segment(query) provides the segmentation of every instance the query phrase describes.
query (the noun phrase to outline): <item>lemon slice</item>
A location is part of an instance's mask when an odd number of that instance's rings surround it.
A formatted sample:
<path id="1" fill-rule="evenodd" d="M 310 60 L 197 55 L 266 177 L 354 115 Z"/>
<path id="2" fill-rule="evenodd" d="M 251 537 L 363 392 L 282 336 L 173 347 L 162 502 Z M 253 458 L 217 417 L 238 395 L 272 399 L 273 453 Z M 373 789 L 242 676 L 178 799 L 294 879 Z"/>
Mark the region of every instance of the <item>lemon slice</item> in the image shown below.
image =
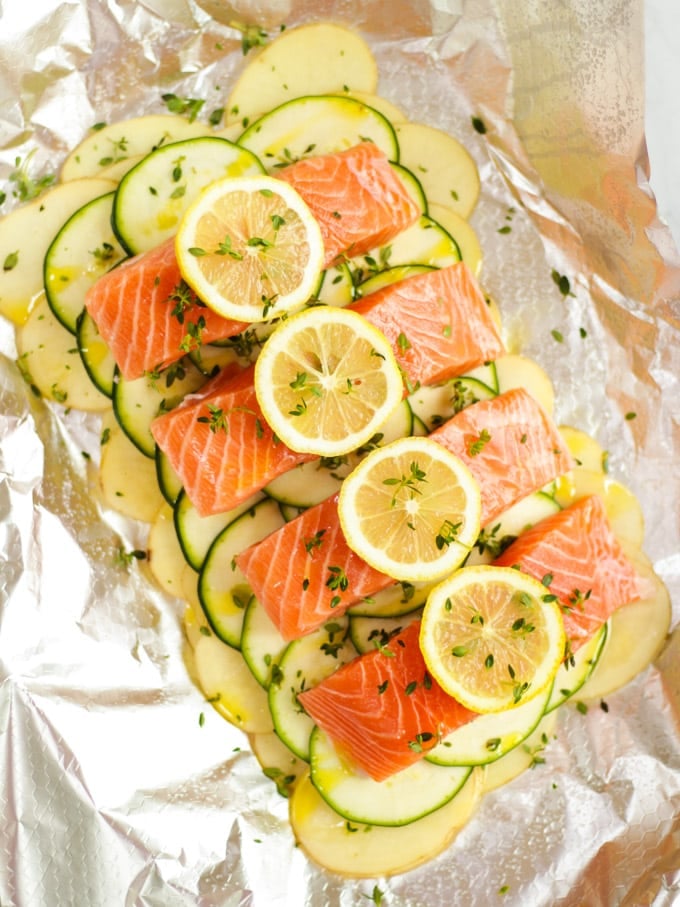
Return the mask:
<path id="1" fill-rule="evenodd" d="M 327 306 L 314 306 L 283 321 L 267 339 L 255 364 L 255 391 L 265 419 L 278 437 L 292 450 L 326 457 L 346 454 L 365 444 L 372 438 L 403 398 L 403 386 L 401 373 L 389 342 L 381 332 L 360 315 L 350 310 Z"/>
<path id="2" fill-rule="evenodd" d="M 299 307 L 310 298 L 316 288 L 324 260 L 323 240 L 318 224 L 300 195 L 286 183 L 264 175 L 221 179 L 208 185 L 183 216 L 176 238 L 176 254 L 182 277 L 207 306 L 224 317 L 244 322 L 257 322 L 268 320 Z"/>
<path id="3" fill-rule="evenodd" d="M 565 656 L 565 635 L 560 606 L 539 581 L 513 568 L 485 565 L 462 568 L 433 589 L 424 608 L 420 636 L 421 651 L 431 674 L 444 689 L 469 709 L 482 713 L 498 711 L 522 704 L 544 691 L 552 681 Z"/>
<path id="4" fill-rule="evenodd" d="M 373 567 L 399 581 L 416 582 L 438 579 L 455 569 L 468 554 L 479 533 L 481 504 L 478 484 L 466 466 L 440 444 L 424 437 L 406 437 L 371 451 L 344 481 L 340 494 L 338 508 L 340 523 L 348 545 Z"/>

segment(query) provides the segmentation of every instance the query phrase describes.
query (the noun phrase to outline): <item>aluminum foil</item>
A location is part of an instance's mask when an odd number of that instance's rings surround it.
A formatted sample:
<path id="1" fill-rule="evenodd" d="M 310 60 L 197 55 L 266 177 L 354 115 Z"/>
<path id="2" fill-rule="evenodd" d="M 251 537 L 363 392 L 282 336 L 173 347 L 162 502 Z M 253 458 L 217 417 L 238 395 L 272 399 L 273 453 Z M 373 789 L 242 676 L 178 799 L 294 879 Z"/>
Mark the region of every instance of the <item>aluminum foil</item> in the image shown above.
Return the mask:
<path id="1" fill-rule="evenodd" d="M 0 769 L 0 902 L 4 907 L 238 905 L 357 905 L 371 902 L 377 889 L 388 905 L 576 905 L 584 907 L 680 904 L 680 394 L 680 259 L 654 209 L 643 130 L 642 0 L 430 0 L 327 2 L 323 0 L 63 0 L 0 0 L 0 183 L 29 152 L 35 175 L 57 171 L 66 153 L 97 122 L 164 110 L 162 92 L 206 99 L 205 112 L 221 105 L 244 60 L 233 20 L 255 22 L 268 29 L 329 17 L 358 28 L 370 42 L 380 65 L 380 91 L 416 119 L 451 131 L 467 145 L 480 167 L 484 193 L 473 220 L 486 254 L 481 280 L 502 309 L 509 345 L 537 358 L 549 371 L 557 390 L 557 419 L 590 430 L 610 452 L 610 471 L 640 495 L 646 516 L 646 550 L 672 594 L 674 632 L 656 665 L 585 716 L 564 708 L 543 764 L 488 796 L 450 848 L 432 863 L 393 879 L 350 881 L 318 869 L 297 849 L 287 822 L 287 804 L 263 776 L 243 737 L 208 707 L 186 668 L 181 603 L 158 591 L 140 563 L 121 567 L 115 552 L 143 545 L 141 530 L 101 508 L 96 488 L 98 421 L 34 397 L 16 367 L 12 327 L 0 324 Z M 551 271 L 568 276 L 572 295 L 560 294 Z M 471 127 L 471 116 L 481 117 L 488 129 L 482 136 Z M 14 206 L 10 187 L 1 214 Z"/>

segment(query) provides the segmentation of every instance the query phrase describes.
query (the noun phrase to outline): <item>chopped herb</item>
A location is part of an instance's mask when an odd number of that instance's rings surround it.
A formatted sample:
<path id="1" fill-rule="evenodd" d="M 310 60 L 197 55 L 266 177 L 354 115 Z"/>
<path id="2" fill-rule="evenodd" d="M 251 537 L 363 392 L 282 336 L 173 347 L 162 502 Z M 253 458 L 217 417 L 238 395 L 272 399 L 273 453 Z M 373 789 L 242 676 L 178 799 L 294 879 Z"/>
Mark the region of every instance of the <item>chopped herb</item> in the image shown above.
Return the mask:
<path id="1" fill-rule="evenodd" d="M 633 411 L 632 411 L 625 413 L 625 418 L 627 421 L 631 421 L 635 419 L 637 414 Z"/>
<path id="2" fill-rule="evenodd" d="M 324 529 L 319 530 L 310 538 L 303 540 L 305 549 L 309 555 L 316 549 L 321 547 L 323 536 L 327 530 Z"/>
<path id="3" fill-rule="evenodd" d="M 381 695 L 385 692 L 389 684 L 389 680 L 386 679 L 386 680 L 379 684 L 377 688 L 378 689 L 378 693 Z"/>
<path id="4" fill-rule="evenodd" d="M 551 330 L 551 335 L 557 342 L 562 343 L 564 339 L 563 335 L 562 334 L 559 330 L 555 329 Z"/>
<path id="5" fill-rule="evenodd" d="M 571 291 L 569 278 L 565 275 L 561 275 L 557 270 L 553 269 L 551 272 L 552 279 L 557 286 L 561 294 L 565 297 L 571 295 L 575 295 Z"/>
<path id="6" fill-rule="evenodd" d="M 90 254 L 99 262 L 108 262 L 114 257 L 115 249 L 111 243 L 104 241 L 102 245 L 93 250 L 90 250 Z"/>
<path id="7" fill-rule="evenodd" d="M 194 121 L 204 104 L 204 100 L 193 98 L 181 98 L 172 93 L 164 93 L 161 96 L 167 107 L 169 112 L 180 115 L 186 115 L 191 123 Z"/>
<path id="8" fill-rule="evenodd" d="M 15 158 L 15 170 L 10 174 L 9 180 L 16 185 L 13 191 L 13 196 L 23 202 L 36 198 L 47 188 L 55 182 L 55 174 L 47 174 L 36 179 L 30 176 L 28 172 L 29 163 L 36 149 L 33 149 L 26 157 L 23 163 L 20 157 Z"/>
<path id="9" fill-rule="evenodd" d="M 451 655 L 457 658 L 465 656 L 469 652 L 469 648 L 464 645 L 458 645 L 453 647 L 451 651 Z"/>
<path id="10" fill-rule="evenodd" d="M 329 566 L 328 569 L 330 575 L 325 584 L 328 588 L 334 591 L 338 590 L 343 591 L 347 590 L 349 583 L 348 579 L 343 568 L 339 566 Z"/>
<path id="11" fill-rule="evenodd" d="M 585 702 L 578 700 L 575 705 L 578 712 L 584 715 L 588 713 L 588 707 Z"/>
<path id="12" fill-rule="evenodd" d="M 417 688 L 417 681 L 411 681 L 404 689 L 405 695 L 409 696 L 413 694 Z"/>
<path id="13" fill-rule="evenodd" d="M 449 519 L 445 520 L 435 538 L 436 546 L 438 550 L 442 550 L 456 540 L 457 534 L 461 526 L 460 522 L 453 524 Z"/>
<path id="14" fill-rule="evenodd" d="M 472 125 L 476 132 L 483 135 L 487 132 L 487 128 L 483 120 L 480 117 L 474 116 L 470 118 Z"/>
<path id="15" fill-rule="evenodd" d="M 220 107 L 212 111 L 208 117 L 208 121 L 211 126 L 216 127 L 220 124 L 223 118 L 224 114 L 224 108 Z"/>
<path id="16" fill-rule="evenodd" d="M 467 451 L 469 456 L 475 456 L 481 453 L 487 443 L 491 440 L 491 436 L 487 429 L 483 429 L 480 433 L 479 437 L 474 441 L 471 441 L 468 445 Z"/>
<path id="17" fill-rule="evenodd" d="M 400 332 L 397 338 L 397 344 L 399 348 L 402 353 L 406 351 L 411 348 L 411 343 L 403 332 Z"/>
<path id="18" fill-rule="evenodd" d="M 419 753 L 423 751 L 423 744 L 432 740 L 434 735 L 430 732 L 417 733 L 415 739 L 408 742 L 408 747 L 413 751 Z"/>
<path id="19" fill-rule="evenodd" d="M 504 226 L 498 229 L 497 231 L 499 234 L 506 235 L 510 233 L 512 229 L 510 225 L 504 225 Z"/>
<path id="20" fill-rule="evenodd" d="M 410 465 L 410 475 L 406 476 L 402 475 L 401 478 L 392 477 L 383 480 L 382 484 L 395 487 L 395 491 L 392 497 L 390 506 L 395 507 L 399 491 L 404 488 L 409 490 L 411 499 L 417 494 L 422 494 L 416 483 L 423 482 L 427 482 L 426 473 L 418 466 L 417 462 L 412 461 Z"/>
<path id="21" fill-rule="evenodd" d="M 5 259 L 3 265 L 3 271 L 10 271 L 14 269 L 17 265 L 19 261 L 19 250 L 8 254 Z"/>

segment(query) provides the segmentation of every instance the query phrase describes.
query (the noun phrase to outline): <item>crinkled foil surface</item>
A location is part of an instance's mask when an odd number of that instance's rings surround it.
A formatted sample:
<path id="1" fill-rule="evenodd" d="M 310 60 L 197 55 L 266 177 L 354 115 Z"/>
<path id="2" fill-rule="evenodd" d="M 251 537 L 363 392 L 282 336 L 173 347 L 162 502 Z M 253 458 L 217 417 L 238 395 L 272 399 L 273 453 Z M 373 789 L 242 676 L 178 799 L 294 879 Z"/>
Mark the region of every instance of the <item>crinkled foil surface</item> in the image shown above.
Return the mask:
<path id="1" fill-rule="evenodd" d="M 35 398 L 17 371 L 12 327 L 0 325 L 0 767 L 0 903 L 5 907 L 120 907 L 358 905 L 370 902 L 376 883 L 387 905 L 494 905 L 680 905 L 680 396 L 680 265 L 669 234 L 656 217 L 643 134 L 642 0 L 365 0 L 358 2 L 174 0 L 0 0 L 0 182 L 33 147 L 33 172 L 57 171 L 65 155 L 94 123 L 165 110 L 160 93 L 206 98 L 206 112 L 225 102 L 232 76 L 245 64 L 233 19 L 275 27 L 330 17 L 358 28 L 373 46 L 380 67 L 380 91 L 414 118 L 452 131 L 469 147 L 480 168 L 484 193 L 473 220 L 486 253 L 482 281 L 501 306 L 509 344 L 539 359 L 556 386 L 558 420 L 590 430 L 610 452 L 610 471 L 640 495 L 646 516 L 646 550 L 672 593 L 675 631 L 656 665 L 608 700 L 609 711 L 564 709 L 542 765 L 487 796 L 450 849 L 428 865 L 392 879 L 348 881 L 318 869 L 296 848 L 287 820 L 287 804 L 264 778 L 243 737 L 208 707 L 186 668 L 181 603 L 158 592 L 140 565 L 114 566 L 116 550 L 144 545 L 139 529 L 100 509 L 96 491 L 97 421 Z M 573 296 L 563 298 L 551 277 L 552 268 L 569 276 Z M 471 115 L 482 117 L 488 128 L 482 137 L 471 128 Z M 513 207 L 511 234 L 498 234 Z M 1 212 L 12 208 L 11 189 Z"/>

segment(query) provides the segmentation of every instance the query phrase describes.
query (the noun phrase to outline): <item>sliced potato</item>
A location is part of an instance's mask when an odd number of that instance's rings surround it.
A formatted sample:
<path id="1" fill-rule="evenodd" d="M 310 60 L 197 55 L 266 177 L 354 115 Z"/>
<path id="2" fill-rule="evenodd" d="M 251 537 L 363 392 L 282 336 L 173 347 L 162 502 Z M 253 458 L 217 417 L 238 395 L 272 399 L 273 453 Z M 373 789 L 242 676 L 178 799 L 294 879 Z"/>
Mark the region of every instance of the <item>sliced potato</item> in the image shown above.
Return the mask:
<path id="1" fill-rule="evenodd" d="M 542 367 L 534 360 L 528 357 L 514 354 L 508 354 L 497 359 L 495 363 L 498 383 L 499 394 L 518 387 L 524 388 L 540 405 L 547 414 L 551 416 L 554 411 L 554 402 L 555 398 L 553 385 L 551 379 Z"/>
<path id="2" fill-rule="evenodd" d="M 462 259 L 468 266 L 474 275 L 478 277 L 481 270 L 483 255 L 480 243 L 476 233 L 467 220 L 449 206 L 434 203 L 429 205 L 428 212 L 430 216 L 446 230 L 450 233 L 457 243 L 460 250 Z"/>
<path id="3" fill-rule="evenodd" d="M 395 124 L 400 150 L 400 162 L 414 173 L 421 182 L 430 204 L 440 204 L 451 208 L 463 218 L 467 218 L 473 210 L 479 197 L 480 183 L 477 167 L 469 152 L 454 138 L 441 130 L 427 125 L 415 123 Z"/>
<path id="4" fill-rule="evenodd" d="M 183 591 L 185 561 L 175 532 L 173 510 L 166 502 L 158 512 L 149 532 L 148 545 L 148 565 L 159 586 L 172 595 L 181 596 Z"/>
<path id="5" fill-rule="evenodd" d="M 576 461 L 578 466 L 594 472 L 602 472 L 604 450 L 598 442 L 584 431 L 570 426 L 560 426 L 559 430 L 561 435 L 568 447 L 569 451 Z"/>
<path id="6" fill-rule="evenodd" d="M 102 438 L 105 442 L 103 443 L 99 474 L 100 486 L 104 501 L 111 508 L 129 517 L 150 523 L 154 521 L 161 508 L 165 503 L 157 484 L 155 472 L 155 461 L 146 457 L 135 447 L 115 421 L 111 414 L 104 421 Z"/>
<path id="7" fill-rule="evenodd" d="M 389 120 L 394 125 L 407 122 L 408 118 L 395 104 L 383 97 L 372 93 L 357 91 L 351 91 L 348 96 L 352 97 L 371 107 L 379 112 Z"/>
<path id="8" fill-rule="evenodd" d="M 540 754 L 548 743 L 554 731 L 557 721 L 558 709 L 545 715 L 533 733 L 518 746 L 508 752 L 498 760 L 485 766 L 483 777 L 483 794 L 508 783 L 536 763 L 537 757 L 542 758 Z"/>
<path id="9" fill-rule="evenodd" d="M 303 776 L 297 784 L 290 801 L 290 820 L 296 839 L 304 851 L 316 862 L 330 871 L 357 878 L 364 878 L 405 872 L 433 858 L 447 847 L 470 818 L 478 802 L 482 775 L 476 768 L 456 796 L 446 805 L 409 825 L 393 827 L 383 826 L 368 826 L 346 820 L 333 811 L 325 802 L 312 783 L 308 774 Z"/>
<path id="10" fill-rule="evenodd" d="M 274 732 L 266 733 L 250 734 L 249 739 L 251 748 L 265 775 L 275 783 L 279 792 L 284 796 L 289 797 L 297 780 L 307 771 L 307 764 L 291 752 Z"/>
<path id="11" fill-rule="evenodd" d="M 286 101 L 308 94 L 311 88 L 318 94 L 359 91 L 375 94 L 378 80 L 377 66 L 370 47 L 356 32 L 337 24 L 315 23 L 288 30 L 252 57 L 235 84 L 228 99 L 226 114 L 227 124 L 266 112 Z"/>
<path id="12" fill-rule="evenodd" d="M 555 497 L 563 508 L 587 495 L 598 494 L 602 498 L 610 524 L 614 533 L 620 541 L 625 541 L 634 547 L 641 548 L 644 536 L 644 518 L 640 502 L 634 494 L 621 483 L 605 474 L 580 467 L 557 479 L 555 486 Z"/>
<path id="13" fill-rule="evenodd" d="M 97 197 L 115 189 L 115 182 L 103 179 L 81 179 L 66 185 L 56 185 L 28 204 L 14 210 L 0 220 L 0 313 L 19 326 L 24 323 L 34 302 L 43 289 L 43 263 L 46 252 L 58 231 L 73 214 L 84 205 Z"/>
<path id="14" fill-rule="evenodd" d="M 201 633 L 194 647 L 194 660 L 199 683 L 207 699 L 228 721 L 247 733 L 270 733 L 273 729 L 267 701 L 266 691 L 260 686 L 243 659 L 239 651 L 220 641 L 214 634 L 206 635 Z"/>
<path id="15" fill-rule="evenodd" d="M 591 675 L 580 691 L 580 699 L 599 699 L 624 686 L 648 666 L 659 655 L 669 631 L 672 613 L 669 592 L 655 573 L 649 559 L 636 547 L 624 544 L 624 549 L 647 586 L 643 599 L 625 605 L 617 610 L 610 619 L 609 631 L 603 652 Z"/>
<path id="16" fill-rule="evenodd" d="M 125 168 L 122 162 L 148 153 L 161 145 L 182 139 L 212 134 L 212 129 L 204 123 L 189 120 L 177 115 L 167 114 L 151 114 L 110 124 L 89 134 L 67 157 L 60 172 L 60 178 L 63 183 L 79 178 L 96 176 L 115 165 Z"/>
<path id="17" fill-rule="evenodd" d="M 80 357 L 76 340 L 53 315 L 43 291 L 38 297 L 24 325 L 18 328 L 16 334 L 19 367 L 30 385 L 38 390 L 44 398 L 51 399 L 68 407 L 90 412 L 101 412 L 110 409 L 110 401 L 92 382 Z"/>

